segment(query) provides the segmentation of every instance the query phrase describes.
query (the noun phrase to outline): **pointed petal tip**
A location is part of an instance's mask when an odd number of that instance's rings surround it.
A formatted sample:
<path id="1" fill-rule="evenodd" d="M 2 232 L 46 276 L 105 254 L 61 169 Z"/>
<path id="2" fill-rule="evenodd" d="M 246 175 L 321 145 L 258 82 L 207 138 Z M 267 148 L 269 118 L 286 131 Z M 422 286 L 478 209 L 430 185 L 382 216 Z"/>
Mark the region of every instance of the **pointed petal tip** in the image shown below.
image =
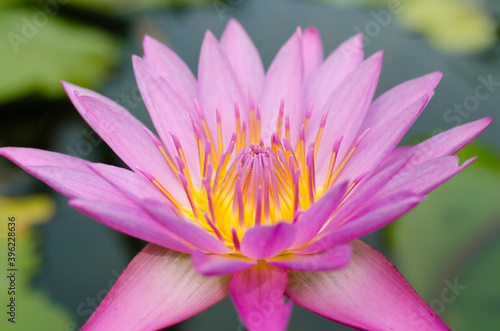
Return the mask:
<path id="1" fill-rule="evenodd" d="M 351 37 L 344 42 L 345 43 L 347 44 L 351 44 L 351 46 L 362 49 L 363 47 L 363 42 L 364 38 L 363 34 L 359 33 Z"/>
<path id="2" fill-rule="evenodd" d="M 145 60 L 139 56 L 135 55 L 132 55 L 132 65 L 134 73 L 137 75 L 138 72 L 142 72 L 146 66 Z M 138 83 L 139 85 L 139 82 Z"/>
<path id="3" fill-rule="evenodd" d="M 485 117 L 481 119 L 478 121 L 483 121 L 487 127 L 493 120 L 493 117 Z"/>
<path id="4" fill-rule="evenodd" d="M 205 31 L 204 38 L 202 45 L 205 44 L 205 41 L 216 42 L 217 42 L 217 38 L 215 36 L 211 31 L 211 30 L 208 29 Z"/>
<path id="5" fill-rule="evenodd" d="M 237 20 L 233 17 L 231 17 L 228 21 L 225 29 L 232 29 L 236 28 L 239 29 L 243 29 L 243 26 L 240 24 L 238 20 Z"/>
<path id="6" fill-rule="evenodd" d="M 62 79 L 61 84 L 62 86 L 68 96 L 72 96 L 70 95 L 75 93 L 73 92 L 76 91 L 80 87 L 73 84 L 63 80 Z"/>
<path id="7" fill-rule="evenodd" d="M 314 36 L 320 37 L 320 35 L 319 31 L 316 27 L 312 26 L 309 26 L 304 29 L 304 34 L 308 33 L 309 34 L 316 35 Z"/>
<path id="8" fill-rule="evenodd" d="M 443 78 L 443 72 L 439 71 L 435 71 L 437 72 L 433 72 L 428 75 L 432 75 L 435 76 L 438 81 L 441 80 L 442 76 Z"/>
<path id="9" fill-rule="evenodd" d="M 155 48 L 164 47 L 166 46 L 160 41 L 152 37 L 147 34 L 146 33 L 143 37 L 142 44 L 143 45 L 144 57 L 146 57 L 152 53 L 153 53 Z"/>
<path id="10" fill-rule="evenodd" d="M 10 159 L 10 154 L 9 152 L 16 147 L 0 147 L 0 155 L 4 156 L 5 157 Z"/>
<path id="11" fill-rule="evenodd" d="M 464 161 L 460 167 L 463 170 L 464 169 L 474 162 L 477 158 L 477 156 L 473 156 L 475 157 L 472 157 Z"/>
<path id="12" fill-rule="evenodd" d="M 143 40 L 143 47 L 145 51 L 147 47 L 147 45 L 157 42 L 158 42 L 157 40 L 147 34 L 146 33 L 143 37 L 142 42 Z"/>

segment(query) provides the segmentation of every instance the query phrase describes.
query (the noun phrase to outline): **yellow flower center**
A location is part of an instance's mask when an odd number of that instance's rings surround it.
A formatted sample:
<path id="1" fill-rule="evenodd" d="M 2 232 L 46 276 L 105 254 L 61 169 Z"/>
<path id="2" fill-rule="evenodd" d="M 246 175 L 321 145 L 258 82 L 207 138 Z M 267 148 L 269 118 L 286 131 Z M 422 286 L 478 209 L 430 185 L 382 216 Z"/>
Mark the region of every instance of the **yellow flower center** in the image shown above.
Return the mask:
<path id="1" fill-rule="evenodd" d="M 356 141 L 340 164 L 335 163 L 341 139 L 335 143 L 331 154 L 329 168 L 325 182 L 317 185 L 315 177 L 315 160 L 326 120 L 327 111 L 323 116 L 314 142 L 307 149 L 305 145 L 305 134 L 311 113 L 309 108 L 300 131 L 299 138 L 295 148 L 291 146 L 289 117 L 283 118 L 283 103 L 280 109 L 277 127 L 269 145 L 265 145 L 261 137 L 260 109 L 250 110 L 250 121 L 248 138 L 246 121 L 241 121 L 238 106 L 235 111 L 235 121 L 236 129 L 226 150 L 223 149 L 221 116 L 217 110 L 217 139 L 212 138 L 203 114 L 198 107 L 202 128 L 194 124 L 202 179 L 198 186 L 193 184 L 181 145 L 177 137 L 172 136 L 178 153 L 172 159 L 160 142 L 157 143 L 161 152 L 183 186 L 189 202 L 189 206 L 181 206 L 159 182 L 152 178 L 152 182 L 168 197 L 176 213 L 183 218 L 197 223 L 224 242 L 230 248 L 237 248 L 245 230 L 256 225 L 271 224 L 281 221 L 294 222 L 300 214 L 319 198 L 331 187 L 353 153 L 361 139 Z M 349 188 L 349 192 L 358 181 L 354 181 Z"/>

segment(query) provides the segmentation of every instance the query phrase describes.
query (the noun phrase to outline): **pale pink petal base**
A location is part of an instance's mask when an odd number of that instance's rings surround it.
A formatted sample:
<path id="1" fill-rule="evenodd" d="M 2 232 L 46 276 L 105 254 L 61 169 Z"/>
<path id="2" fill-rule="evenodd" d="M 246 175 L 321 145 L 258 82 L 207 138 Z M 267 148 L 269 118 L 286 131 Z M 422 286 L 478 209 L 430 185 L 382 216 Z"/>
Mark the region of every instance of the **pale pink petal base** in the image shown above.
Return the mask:
<path id="1" fill-rule="evenodd" d="M 257 261 L 244 257 L 238 257 L 231 255 L 210 254 L 206 254 L 198 250 L 195 250 L 192 255 L 192 259 L 193 265 L 198 272 L 204 275 L 208 276 L 228 274 L 245 270 L 257 265 Z"/>
<path id="2" fill-rule="evenodd" d="M 81 330 L 157 330 L 179 322 L 204 310 L 216 303 L 228 295 L 229 276 L 209 277 L 203 276 L 196 272 L 192 266 L 190 255 L 169 250 L 153 244 L 149 244 L 133 259 L 100 305 Z"/>
<path id="3" fill-rule="evenodd" d="M 353 241 L 353 254 L 352 259 L 348 266 L 337 271 L 311 273 L 313 272 L 289 271 L 289 280 L 285 294 L 296 303 L 324 317 L 358 329 L 367 330 L 419 331 L 424 330 L 450 330 L 445 324 L 416 293 L 387 258 L 377 250 L 362 241 Z"/>
<path id="4" fill-rule="evenodd" d="M 342 246 L 338 246 L 320 253 L 318 254 L 286 254 L 267 259 L 266 262 L 274 266 L 286 269 L 305 271 L 329 271 L 341 268 L 345 266 L 349 263 L 352 252 L 352 247 L 349 245 L 344 245 Z"/>
<path id="5" fill-rule="evenodd" d="M 230 283 L 230 291 L 235 307 L 247 330 L 252 331 L 279 331 L 286 330 L 293 306 L 291 301 L 285 304 L 283 295 L 288 279 L 288 273 L 283 269 L 277 268 L 261 262 L 256 266 L 243 272 L 235 273 L 232 277 Z"/>

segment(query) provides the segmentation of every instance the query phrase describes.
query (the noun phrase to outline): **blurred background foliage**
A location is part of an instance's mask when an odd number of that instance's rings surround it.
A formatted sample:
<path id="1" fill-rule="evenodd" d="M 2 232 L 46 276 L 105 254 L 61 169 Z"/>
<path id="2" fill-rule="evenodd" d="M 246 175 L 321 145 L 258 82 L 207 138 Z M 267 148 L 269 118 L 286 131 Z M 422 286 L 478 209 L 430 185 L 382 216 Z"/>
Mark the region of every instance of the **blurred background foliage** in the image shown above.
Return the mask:
<path id="1" fill-rule="evenodd" d="M 60 85 L 61 79 L 96 90 L 121 104 L 151 128 L 151 122 L 137 91 L 130 60 L 130 54 L 142 54 L 141 39 L 146 33 L 164 42 L 177 52 L 196 74 L 198 55 L 205 28 L 219 35 L 230 17 L 237 17 L 257 45 L 266 66 L 297 25 L 317 27 L 322 35 L 327 55 L 335 46 L 355 33 L 364 33 L 366 55 L 385 48 L 385 59 L 377 95 L 403 81 L 437 70 L 443 71 L 445 75 L 432 101 L 402 143 L 416 144 L 423 133 L 431 134 L 485 116 L 497 117 L 500 101 L 500 53 L 498 27 L 500 20 L 500 0 L 274 0 L 187 0 L 0 0 L 0 141 L 0 146 L 23 146 L 47 149 L 105 163 L 123 165 L 77 114 Z M 429 195 L 427 201 L 386 229 L 364 239 L 387 254 L 417 291 L 454 330 L 494 330 L 500 323 L 500 204 L 500 127 L 495 120 L 477 143 L 460 153 L 461 161 L 477 155 L 478 159 L 459 175 Z M 6 256 L 6 218 L 15 216 L 17 221 L 20 312 L 18 330 L 75 330 L 87 319 L 129 261 L 144 244 L 100 225 L 68 207 L 67 200 L 4 159 L 0 159 L 0 255 Z M 243 330 L 230 301 L 226 299 L 203 313 L 171 328 L 181 330 Z M 289 330 L 349 330 L 295 306 Z M 490 82 L 488 98 L 472 107 L 466 103 L 485 80 Z M 0 279 L 0 289 L 6 288 L 6 279 Z M 1 290 L 0 305 L 8 299 Z"/>
<path id="2" fill-rule="evenodd" d="M 349 5 L 372 6 L 379 9 L 387 10 L 396 16 L 400 25 L 410 31 L 423 35 L 432 46 L 444 51 L 463 53 L 470 53 L 484 50 L 492 46 L 497 38 L 497 22 L 488 10 L 489 6 L 498 5 L 497 1 L 473 0 L 320 0 L 328 3 Z"/>

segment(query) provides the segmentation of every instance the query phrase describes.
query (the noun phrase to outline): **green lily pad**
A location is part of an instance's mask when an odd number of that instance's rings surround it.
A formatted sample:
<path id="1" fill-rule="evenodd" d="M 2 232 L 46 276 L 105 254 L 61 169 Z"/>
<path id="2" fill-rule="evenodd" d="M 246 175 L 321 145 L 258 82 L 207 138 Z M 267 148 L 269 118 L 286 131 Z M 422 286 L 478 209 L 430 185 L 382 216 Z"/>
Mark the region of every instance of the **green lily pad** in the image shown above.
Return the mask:
<path id="1" fill-rule="evenodd" d="M 2 52 L 0 64 L 0 103 L 19 98 L 27 94 L 37 93 L 47 98 L 55 98 L 65 94 L 60 84 L 60 80 L 66 80 L 76 84 L 88 87 L 94 86 L 103 81 L 109 70 L 117 60 L 117 40 L 106 33 L 97 29 L 82 26 L 60 18 L 49 10 L 34 9 L 6 9 L 0 12 L 0 34 L 4 36 L 0 41 L 0 48 Z"/>
<path id="2" fill-rule="evenodd" d="M 500 323 L 498 312 L 500 308 L 500 265 L 500 155 L 476 144 L 458 153 L 462 161 L 476 154 L 479 158 L 470 166 L 448 182 L 429 194 L 426 201 L 389 227 L 386 234 L 398 268 L 416 290 L 453 330 L 482 330 L 495 329 Z"/>
<path id="3" fill-rule="evenodd" d="M 69 5 L 96 11 L 110 11 L 114 13 L 128 13 L 137 11 L 157 8 L 162 7 L 178 7 L 198 5 L 209 5 L 215 3 L 215 1 L 209 0 L 145 0 L 141 1 L 131 0 L 73 0 L 67 4 Z"/>
<path id="4" fill-rule="evenodd" d="M 39 272 L 42 262 L 41 257 L 38 252 L 39 238 L 32 225 L 46 222 L 51 219 L 54 212 L 54 203 L 47 196 L 35 195 L 30 197 L 10 199 L 4 198 L 0 201 L 0 213 L 2 228 L 0 232 L 0 252 L 3 274 L 0 278 L 0 303 L 3 311 L 0 326 L 0 330 L 66 330 L 73 325 L 73 318 L 65 309 L 51 300 L 48 294 L 41 290 L 33 288 L 31 283 L 35 274 Z M 7 260 L 11 252 L 12 260 Z M 38 209 L 38 213 L 34 214 L 34 209 Z M 16 238 L 11 241 L 7 238 Z M 15 235 L 9 235 L 9 231 Z"/>
<path id="5" fill-rule="evenodd" d="M 398 18 L 401 25 L 413 31 L 420 33 L 435 47 L 442 50 L 459 53 L 464 53 L 480 51 L 488 48 L 493 45 L 497 38 L 496 31 L 497 27 L 495 21 L 481 4 L 473 1 L 455 0 L 426 0 L 414 1 L 406 0 L 403 4 L 404 8 Z"/>

